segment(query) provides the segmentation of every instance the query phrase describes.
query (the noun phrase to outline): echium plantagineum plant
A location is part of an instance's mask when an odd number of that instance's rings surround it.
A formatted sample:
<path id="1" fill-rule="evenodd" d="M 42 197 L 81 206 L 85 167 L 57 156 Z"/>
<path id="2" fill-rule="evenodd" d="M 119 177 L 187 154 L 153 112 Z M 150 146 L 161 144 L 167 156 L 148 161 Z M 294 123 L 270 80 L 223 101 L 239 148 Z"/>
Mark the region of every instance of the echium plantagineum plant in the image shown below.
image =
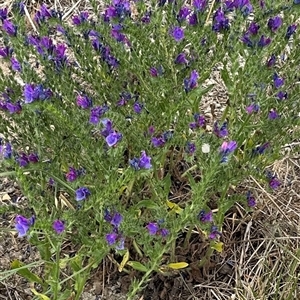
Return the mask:
<path id="1" fill-rule="evenodd" d="M 63 14 L 44 5 L 35 13 L 33 26 L 28 28 L 25 15 L 25 4 L 17 0 L 11 12 L 5 8 L 0 10 L 1 33 L 3 37 L 0 48 L 1 70 L 0 88 L 1 138 L 0 153 L 5 171 L 2 175 L 17 179 L 23 192 L 27 197 L 30 210 L 20 211 L 15 220 L 15 228 L 20 238 L 27 235 L 29 242 L 36 245 L 45 261 L 45 279 L 34 277 L 42 287 L 42 293 L 55 299 L 68 299 L 73 292 L 79 298 L 89 274 L 111 252 L 124 257 L 120 269 L 141 271 L 128 292 L 129 299 L 138 292 L 153 272 L 162 272 L 161 257 L 170 254 L 168 263 L 176 263 L 175 247 L 179 233 L 187 231 L 185 244 L 187 248 L 193 229 L 199 228 L 208 253 L 199 263 L 200 268 L 207 262 L 214 249 L 222 251 L 222 223 L 227 212 L 237 201 L 250 209 L 257 204 L 256 193 L 249 188 L 244 194 L 230 194 L 231 187 L 240 186 L 252 176 L 273 193 L 282 186 L 280 178 L 268 167 L 281 156 L 280 147 L 294 138 L 293 127 L 299 123 L 299 77 L 299 56 L 296 52 L 299 37 L 297 23 L 291 11 L 299 9 L 297 5 L 274 9 L 268 1 L 255 2 L 234 0 L 214 1 L 211 8 L 206 0 L 195 0 L 190 4 L 179 1 L 137 1 L 115 0 L 105 6 L 104 11 L 97 11 L 98 1 L 90 1 L 95 10 L 93 14 L 83 11 L 74 15 L 69 22 L 65 22 Z M 203 84 L 217 64 L 222 65 L 221 72 L 229 97 L 223 114 L 212 120 L 207 118 L 201 108 L 203 96 L 213 87 Z M 71 288 L 60 269 L 63 264 L 60 260 L 63 243 L 68 240 L 79 246 L 75 257 L 66 261 L 73 270 L 76 289 Z M 190 187 L 188 194 L 173 198 L 171 194 L 187 181 Z M 209 198 L 219 196 L 216 207 L 209 206 Z"/>

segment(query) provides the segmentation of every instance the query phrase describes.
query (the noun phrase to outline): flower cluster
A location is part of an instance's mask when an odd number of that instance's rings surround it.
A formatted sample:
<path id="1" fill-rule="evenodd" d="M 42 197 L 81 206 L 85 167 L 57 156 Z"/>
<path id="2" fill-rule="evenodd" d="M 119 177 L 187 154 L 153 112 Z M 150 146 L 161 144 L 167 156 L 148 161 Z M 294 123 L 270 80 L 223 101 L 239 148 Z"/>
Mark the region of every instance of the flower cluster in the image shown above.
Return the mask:
<path id="1" fill-rule="evenodd" d="M 21 215 L 17 215 L 15 219 L 15 227 L 18 233 L 18 237 L 22 237 L 26 236 L 27 233 L 30 227 L 34 225 L 35 221 L 35 216 L 33 216 L 27 219 L 27 218 Z"/>
<path id="2" fill-rule="evenodd" d="M 109 223 L 113 226 L 112 232 L 107 234 L 106 235 L 106 239 L 107 243 L 111 246 L 116 244 L 115 248 L 118 250 L 123 250 L 124 248 L 124 243 L 125 239 L 122 234 L 121 234 L 119 229 L 120 225 L 123 220 L 123 216 L 119 213 L 117 212 L 111 213 L 106 208 L 104 215 L 104 220 Z"/>
<path id="3" fill-rule="evenodd" d="M 24 167 L 28 165 L 30 163 L 37 163 L 39 161 L 39 157 L 38 157 L 37 153 L 33 153 L 27 154 L 23 152 L 18 153 L 20 154 L 16 154 L 15 159 L 17 163 L 18 163 L 20 167 Z"/>
<path id="4" fill-rule="evenodd" d="M 151 157 L 146 155 L 146 152 L 142 150 L 140 158 L 137 158 L 135 157 L 129 161 L 130 166 L 134 168 L 135 170 L 146 169 L 150 169 L 152 167 L 151 162 Z"/>
<path id="5" fill-rule="evenodd" d="M 161 226 L 163 222 L 164 221 L 159 221 L 157 222 L 150 222 L 146 227 L 147 230 L 150 235 L 159 235 L 163 237 L 164 238 L 169 234 L 169 230 L 165 228 L 162 228 Z"/>

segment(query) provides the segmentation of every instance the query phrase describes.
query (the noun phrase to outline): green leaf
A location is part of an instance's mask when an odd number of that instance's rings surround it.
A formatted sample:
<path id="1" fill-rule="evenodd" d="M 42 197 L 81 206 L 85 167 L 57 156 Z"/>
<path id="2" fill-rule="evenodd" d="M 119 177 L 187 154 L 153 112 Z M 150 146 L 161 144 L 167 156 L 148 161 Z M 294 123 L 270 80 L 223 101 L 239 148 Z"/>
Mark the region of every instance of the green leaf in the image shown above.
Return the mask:
<path id="1" fill-rule="evenodd" d="M 25 278 L 31 282 L 34 282 L 44 285 L 44 283 L 42 279 L 33 273 L 25 266 L 18 260 L 14 260 L 11 264 L 11 268 L 17 271 L 17 274 Z"/>
<path id="2" fill-rule="evenodd" d="M 149 270 L 145 267 L 147 266 L 145 266 L 139 262 L 135 261 L 128 261 L 127 264 L 128 265 L 132 267 L 134 269 L 142 272 L 146 272 Z"/>
<path id="3" fill-rule="evenodd" d="M 141 208 L 143 207 L 151 209 L 156 209 L 158 208 L 158 204 L 155 201 L 151 200 L 141 200 L 136 206 L 136 208 Z"/>

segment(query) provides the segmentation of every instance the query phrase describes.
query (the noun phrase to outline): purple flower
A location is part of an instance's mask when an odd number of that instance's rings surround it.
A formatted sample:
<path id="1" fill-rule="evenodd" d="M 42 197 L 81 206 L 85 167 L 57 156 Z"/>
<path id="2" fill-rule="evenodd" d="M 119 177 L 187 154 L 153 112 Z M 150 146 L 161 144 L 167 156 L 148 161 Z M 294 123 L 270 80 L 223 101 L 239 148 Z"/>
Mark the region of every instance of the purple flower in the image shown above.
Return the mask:
<path id="1" fill-rule="evenodd" d="M 207 213 L 203 210 L 202 209 L 198 215 L 198 219 L 202 222 L 204 223 L 213 222 L 213 212 L 211 211 L 207 212 Z"/>
<path id="2" fill-rule="evenodd" d="M 252 151 L 252 155 L 258 155 L 256 154 L 260 155 L 265 154 L 263 153 L 267 150 L 266 149 L 270 148 L 270 144 L 271 143 L 267 142 L 263 144 L 258 146 L 254 149 Z"/>
<path id="3" fill-rule="evenodd" d="M 28 156 L 28 161 L 33 163 L 37 163 L 39 160 L 39 158 L 37 154 L 35 153 L 30 153 Z"/>
<path id="4" fill-rule="evenodd" d="M 281 182 L 275 177 L 277 176 L 272 176 L 269 181 L 269 185 L 271 189 L 276 190 L 281 184 Z"/>
<path id="5" fill-rule="evenodd" d="M 280 117 L 278 113 L 277 113 L 275 109 L 271 109 L 269 112 L 268 117 L 270 120 L 274 120 Z"/>
<path id="6" fill-rule="evenodd" d="M 190 15 L 191 11 L 188 7 L 184 6 L 182 7 L 181 7 L 177 16 L 177 19 L 179 23 L 187 19 L 188 16 Z"/>
<path id="7" fill-rule="evenodd" d="M 160 136 L 158 137 L 152 137 L 151 140 L 153 146 L 157 148 L 157 147 L 161 147 L 164 146 L 165 142 L 167 142 L 163 139 L 164 138 Z"/>
<path id="8" fill-rule="evenodd" d="M 181 28 L 177 26 L 173 27 L 170 31 L 170 33 L 175 40 L 177 42 L 181 41 L 184 37 L 184 30 Z"/>
<path id="9" fill-rule="evenodd" d="M 102 136 L 104 136 L 106 138 L 112 131 L 113 133 L 113 128 L 112 126 L 113 124 L 111 120 L 106 118 L 105 118 L 101 120 L 102 125 L 103 123 L 104 128 L 101 132 Z"/>
<path id="10" fill-rule="evenodd" d="M 6 143 L 5 146 L 0 145 L 0 158 L 3 157 L 5 159 L 10 159 L 12 156 L 12 147 L 10 143 Z"/>
<path id="11" fill-rule="evenodd" d="M 251 22 L 249 26 L 248 31 L 251 35 L 257 35 L 259 28 L 260 30 L 260 25 L 255 22 Z"/>
<path id="12" fill-rule="evenodd" d="M 260 106 L 259 105 L 255 103 L 251 103 L 250 105 L 245 108 L 247 113 L 249 114 L 256 113 L 260 110 Z"/>
<path id="13" fill-rule="evenodd" d="M 8 46 L 4 46 L 6 47 L 0 48 L 0 56 L 2 56 L 4 58 L 10 57 L 12 55 L 13 49 Z"/>
<path id="14" fill-rule="evenodd" d="M 274 87 L 277 89 L 281 87 L 284 83 L 284 79 L 279 77 L 277 73 L 274 73 L 273 78 L 274 83 Z"/>
<path id="15" fill-rule="evenodd" d="M 20 63 L 19 62 L 16 58 L 12 57 L 11 60 L 11 66 L 14 71 L 21 72 L 22 68 Z"/>
<path id="16" fill-rule="evenodd" d="M 150 20 L 151 16 L 151 11 L 146 11 L 144 15 L 141 19 L 141 22 L 145 24 L 149 24 L 151 19 Z"/>
<path id="17" fill-rule="evenodd" d="M 162 75 L 163 73 L 163 68 L 161 65 L 157 68 L 153 67 L 151 67 L 149 71 L 151 76 L 153 77 L 157 77 Z"/>
<path id="18" fill-rule="evenodd" d="M 250 40 L 250 35 L 247 31 L 240 39 L 243 43 L 249 47 L 253 47 L 254 44 L 253 43 L 251 39 Z"/>
<path id="19" fill-rule="evenodd" d="M 224 141 L 221 146 L 220 148 L 220 152 L 222 156 L 222 162 L 227 162 L 228 155 L 233 152 L 237 147 L 237 142 L 235 141 L 228 141 L 230 142 Z"/>
<path id="20" fill-rule="evenodd" d="M 168 235 L 169 235 L 169 230 L 165 228 L 163 228 L 159 230 L 159 234 L 164 238 Z"/>
<path id="21" fill-rule="evenodd" d="M 8 9 L 6 8 L 2 9 L 0 9 L 0 19 L 2 22 L 7 19 L 8 13 Z"/>
<path id="22" fill-rule="evenodd" d="M 16 156 L 16 161 L 19 165 L 20 167 L 24 167 L 28 165 L 29 161 L 28 157 L 27 156 L 23 151 L 21 154 L 20 152 L 20 154 Z"/>
<path id="23" fill-rule="evenodd" d="M 256 206 L 256 201 L 254 197 L 252 196 L 250 191 L 248 191 L 246 195 L 247 202 L 249 207 L 253 207 Z"/>
<path id="24" fill-rule="evenodd" d="M 156 235 L 156 233 L 157 233 L 159 229 L 159 225 L 156 223 L 149 223 L 146 227 L 150 235 Z"/>
<path id="25" fill-rule="evenodd" d="M 219 127 L 217 120 L 214 124 L 213 132 L 216 136 L 220 138 L 224 138 L 224 137 L 228 136 L 229 133 L 228 132 L 227 126 L 228 126 L 227 122 L 225 122 Z"/>
<path id="26" fill-rule="evenodd" d="M 214 225 L 211 227 L 211 228 L 209 236 L 209 238 L 213 240 L 221 236 L 222 235 L 220 231 L 218 231 L 218 227 Z"/>
<path id="27" fill-rule="evenodd" d="M 188 59 L 187 61 L 185 53 L 181 53 L 175 58 L 174 62 L 177 64 L 186 64 L 188 63 Z"/>
<path id="28" fill-rule="evenodd" d="M 187 144 L 185 148 L 185 150 L 189 155 L 193 155 L 194 154 L 196 150 L 196 146 L 195 143 L 187 142 Z"/>
<path id="29" fill-rule="evenodd" d="M 275 54 L 272 54 L 268 61 L 267 60 L 267 64 L 266 64 L 268 68 L 270 68 L 274 66 L 276 62 L 276 58 Z"/>
<path id="30" fill-rule="evenodd" d="M 198 72 L 195 70 L 194 69 L 191 73 L 189 80 L 188 78 L 185 78 L 184 81 L 184 86 L 186 93 L 187 93 L 193 89 L 197 87 L 198 83 L 197 83 L 199 76 Z"/>
<path id="31" fill-rule="evenodd" d="M 230 26 L 229 25 L 229 20 L 225 15 L 221 8 L 219 8 L 215 13 L 213 17 L 213 21 L 212 30 L 216 32 L 219 32 L 223 30 L 228 30 Z"/>
<path id="32" fill-rule="evenodd" d="M 141 157 L 139 158 L 134 158 L 129 161 L 131 168 L 132 166 L 135 170 L 146 169 L 150 169 L 152 167 L 151 162 L 151 157 L 146 155 L 146 152 L 144 151 L 141 152 Z"/>
<path id="33" fill-rule="evenodd" d="M 82 108 L 85 109 L 90 108 L 88 107 L 92 107 L 92 101 L 88 96 L 81 94 L 83 95 L 77 95 L 76 100 L 77 105 Z"/>
<path id="34" fill-rule="evenodd" d="M 25 84 L 23 92 L 25 99 L 25 103 L 31 103 L 37 100 L 45 100 L 49 98 L 53 95 L 52 91 L 49 89 L 44 89 L 42 85 L 37 85 L 37 86 L 33 84 Z"/>
<path id="35" fill-rule="evenodd" d="M 297 26 L 296 24 L 291 24 L 293 25 L 289 25 L 287 29 L 287 31 L 285 37 L 287 39 L 288 39 L 296 32 Z"/>
<path id="36" fill-rule="evenodd" d="M 22 107 L 20 103 L 20 101 L 18 101 L 14 104 L 10 102 L 7 102 L 6 104 L 6 108 L 11 114 L 16 113 L 20 113 L 22 111 Z"/>
<path id="37" fill-rule="evenodd" d="M 289 97 L 288 96 L 287 92 L 283 91 L 279 91 L 276 95 L 276 97 L 280 100 L 285 100 Z"/>
<path id="38" fill-rule="evenodd" d="M 99 123 L 100 119 L 104 114 L 109 109 L 107 105 L 102 105 L 104 106 L 98 106 L 91 109 L 89 122 L 95 125 Z M 84 101 L 88 101 L 89 98 L 88 98 Z M 109 134 L 108 132 L 107 136 Z M 90 103 L 89 105 L 91 105 Z"/>
<path id="39" fill-rule="evenodd" d="M 268 46 L 271 42 L 271 38 L 266 38 L 263 34 L 260 38 L 259 42 L 258 40 L 258 45 L 259 47 L 263 47 Z"/>
<path id="40" fill-rule="evenodd" d="M 59 220 L 55 220 L 52 225 L 52 227 L 55 231 L 57 234 L 61 234 L 65 229 L 65 225 L 64 221 Z"/>
<path id="41" fill-rule="evenodd" d="M 133 109 L 135 113 L 139 114 L 141 113 L 144 106 L 143 104 L 137 101 L 135 101 L 133 105 Z"/>
<path id="42" fill-rule="evenodd" d="M 87 21 L 89 16 L 88 12 L 80 12 L 80 14 L 78 15 L 73 16 L 72 20 L 74 25 L 78 26 L 79 25 Z"/>
<path id="43" fill-rule="evenodd" d="M 17 215 L 15 221 L 15 227 L 18 233 L 18 237 L 22 237 L 26 236 L 27 232 L 32 225 L 33 225 L 35 221 L 35 217 L 33 215 L 32 217 L 28 219 L 25 217 L 21 215 Z"/>
<path id="44" fill-rule="evenodd" d="M 112 225 L 116 227 L 119 227 L 121 222 L 122 222 L 123 218 L 121 214 L 119 213 L 115 213 L 112 218 L 110 222 L 111 224 Z"/>
<path id="45" fill-rule="evenodd" d="M 268 20 L 268 24 L 267 24 L 269 28 L 272 32 L 274 32 L 282 26 L 282 18 L 279 16 L 274 16 L 276 17 L 271 18 Z"/>
<path id="46" fill-rule="evenodd" d="M 106 240 L 107 242 L 110 246 L 116 243 L 118 236 L 118 234 L 116 233 L 108 233 L 110 234 L 106 234 Z"/>
<path id="47" fill-rule="evenodd" d="M 76 180 L 78 176 L 78 174 L 75 168 L 71 167 L 69 167 L 69 172 L 64 176 L 66 176 L 66 180 L 70 182 L 72 182 Z"/>
<path id="48" fill-rule="evenodd" d="M 204 116 L 203 116 L 198 113 L 196 113 L 195 115 L 194 113 L 194 118 L 195 122 L 191 122 L 189 125 L 190 128 L 193 129 L 200 128 L 204 128 L 206 124 L 206 120 Z"/>
<path id="49" fill-rule="evenodd" d="M 206 0 L 193 0 L 192 5 L 193 3 L 193 5 L 196 10 L 197 11 L 201 11 L 202 13 L 205 9 L 207 5 L 208 1 Z"/>
<path id="50" fill-rule="evenodd" d="M 105 139 L 106 141 L 108 146 L 111 147 L 115 146 L 122 138 L 122 134 L 118 132 L 114 131 L 112 131 Z"/>
<path id="51" fill-rule="evenodd" d="M 80 201 L 84 200 L 91 195 L 91 194 L 88 188 L 84 187 L 82 187 L 78 188 L 75 192 L 76 197 L 76 201 Z"/>
<path id="52" fill-rule="evenodd" d="M 12 36 L 16 36 L 17 34 L 17 26 L 16 26 L 10 21 L 5 19 L 3 22 L 2 29 L 3 27 L 3 29 L 8 35 Z"/>

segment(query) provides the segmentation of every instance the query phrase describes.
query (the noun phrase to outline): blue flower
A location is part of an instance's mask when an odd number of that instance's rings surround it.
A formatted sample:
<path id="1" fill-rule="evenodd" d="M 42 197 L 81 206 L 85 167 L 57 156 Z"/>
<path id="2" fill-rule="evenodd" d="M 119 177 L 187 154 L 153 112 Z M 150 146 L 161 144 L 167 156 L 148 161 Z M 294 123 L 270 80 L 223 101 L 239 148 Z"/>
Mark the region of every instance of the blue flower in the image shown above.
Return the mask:
<path id="1" fill-rule="evenodd" d="M 173 27 L 170 31 L 170 33 L 175 40 L 177 42 L 181 41 L 184 37 L 184 30 L 181 28 L 177 26 Z"/>
<path id="2" fill-rule="evenodd" d="M 12 36 L 16 36 L 17 34 L 17 26 L 16 26 L 10 21 L 6 19 L 3 22 L 3 23 L 2 27 L 5 32 L 9 35 Z"/>
<path id="3" fill-rule="evenodd" d="M 139 158 L 134 158 L 130 160 L 129 159 L 130 166 L 134 168 L 135 170 L 146 169 L 150 169 L 152 167 L 151 162 L 151 157 L 146 155 L 146 152 L 144 151 L 141 152 L 141 157 Z"/>
<path id="4" fill-rule="evenodd" d="M 282 18 L 280 16 L 276 16 L 272 18 L 271 17 L 268 21 L 268 24 L 267 24 L 269 28 L 272 32 L 274 32 L 281 27 L 283 22 L 282 23 Z"/>
<path id="5" fill-rule="evenodd" d="M 213 16 L 213 21 L 212 30 L 216 32 L 219 32 L 223 30 L 228 30 L 230 26 L 229 25 L 229 20 L 225 15 L 221 8 L 219 8 L 215 13 Z"/>
<path id="6" fill-rule="evenodd" d="M 105 139 L 107 143 L 108 146 L 111 147 L 115 146 L 122 138 L 122 134 L 118 132 L 114 131 L 110 132 L 109 134 Z"/>
<path id="7" fill-rule="evenodd" d="M 189 80 L 188 78 L 185 78 L 184 81 L 184 86 L 186 93 L 187 93 L 193 89 L 197 87 L 198 83 L 197 83 L 199 76 L 198 72 L 195 70 L 194 69 L 191 73 Z"/>
<path id="8" fill-rule="evenodd" d="M 55 220 L 52 225 L 52 227 L 55 231 L 57 234 L 61 234 L 65 229 L 65 225 L 64 221 L 59 220 Z"/>
<path id="9" fill-rule="evenodd" d="M 79 188 L 75 191 L 76 201 L 80 201 L 84 200 L 90 196 L 91 194 L 88 188 L 84 187 L 81 187 Z"/>
<path id="10" fill-rule="evenodd" d="M 35 217 L 33 215 L 32 217 L 28 219 L 25 217 L 21 215 L 17 215 L 15 221 L 15 227 L 18 233 L 18 237 L 21 237 L 26 236 L 27 232 L 32 225 L 33 225 L 35 221 Z"/>

